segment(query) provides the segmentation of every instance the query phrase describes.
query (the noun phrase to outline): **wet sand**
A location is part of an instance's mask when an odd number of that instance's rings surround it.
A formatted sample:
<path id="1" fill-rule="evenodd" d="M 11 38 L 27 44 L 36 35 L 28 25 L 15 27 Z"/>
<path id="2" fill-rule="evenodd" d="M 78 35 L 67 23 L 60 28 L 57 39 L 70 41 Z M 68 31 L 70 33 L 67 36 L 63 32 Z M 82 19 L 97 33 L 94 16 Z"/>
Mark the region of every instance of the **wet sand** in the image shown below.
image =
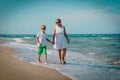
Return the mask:
<path id="1" fill-rule="evenodd" d="M 63 75 L 56 70 L 40 66 L 31 64 L 27 62 L 19 60 L 18 58 L 14 57 L 15 55 L 20 54 L 13 49 L 12 48 L 0 45 L 0 80 L 72 80 L 66 76 Z"/>

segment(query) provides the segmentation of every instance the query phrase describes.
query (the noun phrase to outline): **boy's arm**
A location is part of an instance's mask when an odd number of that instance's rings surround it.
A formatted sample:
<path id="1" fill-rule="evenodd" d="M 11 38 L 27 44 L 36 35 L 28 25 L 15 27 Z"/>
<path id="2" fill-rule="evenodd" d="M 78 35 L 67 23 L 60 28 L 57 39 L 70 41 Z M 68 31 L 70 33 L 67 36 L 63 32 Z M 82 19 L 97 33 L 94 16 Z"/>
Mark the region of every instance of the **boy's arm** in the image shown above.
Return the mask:
<path id="1" fill-rule="evenodd" d="M 47 41 L 51 43 L 53 42 L 51 41 L 50 41 L 47 37 L 46 39 Z"/>
<path id="2" fill-rule="evenodd" d="M 36 37 L 36 40 L 40 46 L 42 45 L 39 40 L 39 37 Z"/>

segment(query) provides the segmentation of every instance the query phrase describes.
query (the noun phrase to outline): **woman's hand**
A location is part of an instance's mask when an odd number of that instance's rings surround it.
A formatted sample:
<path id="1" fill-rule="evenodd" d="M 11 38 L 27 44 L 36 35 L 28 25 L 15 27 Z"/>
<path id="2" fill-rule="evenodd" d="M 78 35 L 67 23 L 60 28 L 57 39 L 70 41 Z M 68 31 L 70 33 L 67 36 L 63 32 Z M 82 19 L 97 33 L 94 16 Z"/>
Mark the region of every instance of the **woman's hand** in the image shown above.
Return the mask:
<path id="1" fill-rule="evenodd" d="M 68 44 L 71 42 L 69 41 L 71 40 L 67 39 Z"/>

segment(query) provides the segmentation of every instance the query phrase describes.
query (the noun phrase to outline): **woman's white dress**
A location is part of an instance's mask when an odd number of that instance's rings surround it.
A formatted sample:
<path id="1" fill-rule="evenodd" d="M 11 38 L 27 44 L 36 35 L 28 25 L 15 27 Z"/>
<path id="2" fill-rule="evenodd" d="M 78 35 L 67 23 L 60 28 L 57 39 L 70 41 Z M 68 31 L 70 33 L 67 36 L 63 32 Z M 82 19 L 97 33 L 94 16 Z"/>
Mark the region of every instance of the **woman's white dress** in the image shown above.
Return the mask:
<path id="1" fill-rule="evenodd" d="M 55 27 L 56 31 L 55 38 L 55 45 L 53 45 L 54 49 L 62 49 L 67 47 L 67 41 L 64 35 L 64 31 L 65 27 L 63 25 L 60 27 L 56 25 Z"/>

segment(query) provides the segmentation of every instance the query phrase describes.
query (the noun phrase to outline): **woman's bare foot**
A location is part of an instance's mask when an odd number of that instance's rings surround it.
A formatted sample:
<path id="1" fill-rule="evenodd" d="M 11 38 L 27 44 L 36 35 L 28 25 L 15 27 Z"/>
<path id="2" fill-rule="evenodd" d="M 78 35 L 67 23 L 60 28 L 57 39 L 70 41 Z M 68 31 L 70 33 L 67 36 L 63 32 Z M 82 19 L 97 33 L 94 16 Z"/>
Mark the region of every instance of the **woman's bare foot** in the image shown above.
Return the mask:
<path id="1" fill-rule="evenodd" d="M 66 64 L 66 61 L 62 60 L 62 64 Z"/>
<path id="2" fill-rule="evenodd" d="M 62 64 L 62 62 L 60 61 L 57 62 L 60 64 Z"/>

